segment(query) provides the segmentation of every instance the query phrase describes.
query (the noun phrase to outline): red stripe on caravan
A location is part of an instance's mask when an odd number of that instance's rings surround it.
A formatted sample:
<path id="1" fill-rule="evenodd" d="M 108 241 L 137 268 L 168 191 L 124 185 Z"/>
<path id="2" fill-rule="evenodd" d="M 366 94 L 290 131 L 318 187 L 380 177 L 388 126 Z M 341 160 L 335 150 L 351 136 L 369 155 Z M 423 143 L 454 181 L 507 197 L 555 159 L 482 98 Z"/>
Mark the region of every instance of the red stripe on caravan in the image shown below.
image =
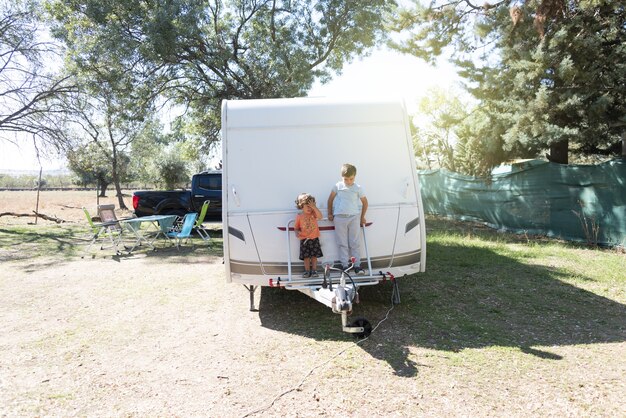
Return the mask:
<path id="1" fill-rule="evenodd" d="M 336 228 L 333 226 L 325 226 L 323 227 L 319 227 L 319 230 L 322 231 L 334 230 Z M 286 231 L 286 227 L 278 227 L 276 228 L 282 231 Z M 364 225 L 367 227 L 373 224 L 371 223 L 373 222 L 368 222 Z M 290 226 L 289 231 L 294 231 L 294 228 Z"/>

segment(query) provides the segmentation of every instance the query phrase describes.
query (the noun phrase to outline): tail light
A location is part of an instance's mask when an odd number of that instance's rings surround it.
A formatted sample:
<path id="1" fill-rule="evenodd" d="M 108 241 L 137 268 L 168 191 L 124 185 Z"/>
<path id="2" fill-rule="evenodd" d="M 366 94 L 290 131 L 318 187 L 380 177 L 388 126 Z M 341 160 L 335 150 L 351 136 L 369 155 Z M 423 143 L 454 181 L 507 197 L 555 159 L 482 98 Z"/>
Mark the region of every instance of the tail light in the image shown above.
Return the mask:
<path id="1" fill-rule="evenodd" d="M 137 195 L 133 195 L 132 204 L 133 204 L 133 208 L 136 210 L 139 204 L 139 197 Z"/>

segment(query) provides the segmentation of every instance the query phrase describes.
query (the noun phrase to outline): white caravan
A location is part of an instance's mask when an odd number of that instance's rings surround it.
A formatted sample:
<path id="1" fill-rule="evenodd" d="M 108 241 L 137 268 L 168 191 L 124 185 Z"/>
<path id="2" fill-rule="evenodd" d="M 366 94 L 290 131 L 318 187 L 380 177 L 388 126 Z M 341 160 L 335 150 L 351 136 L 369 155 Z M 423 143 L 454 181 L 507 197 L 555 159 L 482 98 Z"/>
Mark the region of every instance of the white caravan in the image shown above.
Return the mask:
<path id="1" fill-rule="evenodd" d="M 425 271 L 426 254 L 424 217 L 411 137 L 406 110 L 402 101 L 365 101 L 310 98 L 222 101 L 223 205 L 224 259 L 228 281 L 245 285 L 250 292 L 251 309 L 254 308 L 254 289 L 259 286 L 275 286 L 302 291 L 341 314 L 344 331 L 363 336 L 369 335 L 372 326 L 362 317 L 348 326 L 347 320 L 359 286 L 372 285 L 391 279 L 397 292 L 396 277 Z M 346 162 L 357 167 L 356 182 L 364 187 L 369 206 L 366 216 L 367 224 L 362 229 L 361 262 L 366 274 L 362 276 L 329 268 L 339 260 L 333 224 L 327 218 L 327 200 L 333 185 L 341 179 L 341 167 Z M 305 266 L 299 258 L 299 242 L 292 229 L 297 211 L 294 200 L 301 192 L 312 193 L 324 217 L 319 223 L 321 235 L 320 240 L 324 256 L 318 260 L 318 270 L 324 269 L 324 275 L 318 278 L 301 278 Z M 396 292 L 393 297 L 400 302 Z"/>

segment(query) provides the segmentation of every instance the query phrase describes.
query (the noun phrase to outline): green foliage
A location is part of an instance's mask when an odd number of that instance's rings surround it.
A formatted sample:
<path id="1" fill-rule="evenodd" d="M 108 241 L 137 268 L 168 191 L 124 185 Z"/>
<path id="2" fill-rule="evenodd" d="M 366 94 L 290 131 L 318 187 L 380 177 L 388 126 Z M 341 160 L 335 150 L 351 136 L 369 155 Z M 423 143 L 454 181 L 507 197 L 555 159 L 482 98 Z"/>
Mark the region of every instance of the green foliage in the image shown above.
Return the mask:
<path id="1" fill-rule="evenodd" d="M 65 70 L 77 80 L 81 90 L 75 106 L 77 117 L 76 125 L 82 128 L 80 135 L 97 146 L 108 161 L 110 181 L 115 187 L 120 209 L 126 208 L 122 195 L 121 185 L 128 166 L 126 154 L 130 149 L 131 144 L 147 130 L 153 129 L 155 89 L 161 79 L 157 68 L 141 61 L 138 56 L 142 41 L 126 42 L 125 35 L 134 38 L 134 34 L 128 32 L 129 27 L 115 13 L 111 4 L 92 3 L 78 4 L 74 2 L 52 1 L 47 4 L 49 13 L 58 20 L 53 27 L 53 35 L 64 42 L 67 46 Z M 76 7 L 75 13 L 70 13 L 71 7 Z M 121 7 L 127 7 L 126 2 Z"/>
<path id="2" fill-rule="evenodd" d="M 179 122 L 206 154 L 212 142 L 218 140 L 220 121 L 220 106 L 223 99 L 241 99 L 303 96 L 316 78 L 327 80 L 333 72 L 340 71 L 344 63 L 379 42 L 384 36 L 384 16 L 396 7 L 392 0 L 372 0 L 365 2 L 330 0 L 251 1 L 247 0 L 217 1 L 198 1 L 176 0 L 168 2 L 150 2 L 143 0 L 84 1 L 50 0 L 47 8 L 55 20 L 55 34 L 78 53 L 71 55 L 72 64 L 80 68 L 103 67 L 117 69 L 104 79 L 109 84 L 120 90 L 129 72 L 143 79 L 148 94 L 136 93 L 141 98 L 153 98 L 163 94 L 186 109 Z M 96 77 L 93 82 L 99 84 L 104 80 Z"/>
<path id="3" fill-rule="evenodd" d="M 465 151 L 478 155 L 488 149 L 492 153 L 487 158 L 496 164 L 502 158 L 535 155 L 559 143 L 569 143 L 570 151 L 579 154 L 619 155 L 622 132 L 626 129 L 626 90 L 622 81 L 626 78 L 626 10 L 620 2 L 598 1 L 565 2 L 556 0 L 526 1 L 513 5 L 507 2 L 476 6 L 465 0 L 451 2 L 434 1 L 429 7 L 418 6 L 414 9 L 402 11 L 395 21 L 395 30 L 411 33 L 409 39 L 394 47 L 430 61 L 448 51 L 460 69 L 460 74 L 468 80 L 468 89 L 481 103 L 481 115 L 475 118 L 476 126 L 465 128 L 465 147 L 478 146 L 479 151 Z M 473 133 L 481 137 L 469 138 Z"/>
<path id="4" fill-rule="evenodd" d="M 47 182 L 47 186 L 51 188 L 62 188 L 74 186 L 72 175 L 61 174 L 55 175 L 47 174 L 46 177 Z"/>
<path id="5" fill-rule="evenodd" d="M 162 124 L 156 119 L 147 120 L 143 128 L 137 135 L 131 144 L 130 159 L 130 166 L 129 170 L 132 174 L 134 179 L 146 184 L 152 184 L 158 181 L 160 176 L 156 168 L 158 165 L 157 161 L 161 156 L 163 150 L 168 144 L 177 140 L 177 138 L 170 134 L 164 134 Z"/>
<path id="6" fill-rule="evenodd" d="M 177 186 L 186 184 L 190 181 L 190 177 L 188 167 L 188 163 L 176 152 L 169 152 L 163 154 L 159 159 L 157 165 L 157 171 L 166 188 L 169 189 L 173 189 Z"/>
<path id="7" fill-rule="evenodd" d="M 0 174 L 0 187 L 5 188 L 25 189 L 36 188 L 38 180 L 38 175 L 34 174 L 26 174 L 14 175 Z M 75 186 L 71 175 L 67 175 L 46 173 L 44 170 L 44 177 L 42 177 L 42 183 L 45 183 L 45 187 L 50 188 L 61 188 Z"/>
<path id="8" fill-rule="evenodd" d="M 489 176 L 493 167 L 510 157 L 503 150 L 502 143 L 498 135 L 491 135 L 498 127 L 489 113 L 459 92 L 447 91 L 436 88 L 428 91 L 419 103 L 419 112 L 415 119 L 419 121 L 419 128 L 412 127 L 416 157 L 418 161 L 419 168 L 444 168 L 451 171 L 472 176 L 483 177 Z"/>
<path id="9" fill-rule="evenodd" d="M 70 170 L 76 175 L 75 183 L 82 186 L 93 185 L 99 185 L 103 191 L 113 181 L 111 173 L 111 163 L 107 150 L 103 151 L 101 147 L 94 143 L 89 143 L 88 145 L 68 151 L 67 158 Z M 121 180 L 126 181 L 130 180 L 129 171 L 130 158 L 126 155 L 122 153 L 118 155 L 119 165 L 118 167 Z"/>
<path id="10" fill-rule="evenodd" d="M 427 155 L 429 161 L 436 160 L 437 166 L 453 171 L 457 171 L 455 153 L 455 149 L 458 138 L 456 131 L 457 127 L 467 118 L 468 114 L 467 106 L 456 96 L 440 89 L 431 89 L 419 102 L 420 116 L 427 121 L 419 130 L 418 137 L 422 145 L 419 151 Z"/>
<path id="11" fill-rule="evenodd" d="M 17 176 L 5 175 L 0 175 L 0 187 L 13 188 L 23 188 L 28 189 L 33 187 L 33 183 L 37 181 L 37 176 L 29 174 L 25 174 Z"/>
<path id="12" fill-rule="evenodd" d="M 481 108 L 476 108 L 456 131 L 459 139 L 456 152 L 456 167 L 458 172 L 471 176 L 482 177 L 488 177 L 491 173 L 492 168 L 498 165 L 501 162 L 513 158 L 511 154 L 506 153 L 503 149 L 501 135 L 497 134 L 498 129 L 503 129 L 496 122 L 490 113 Z"/>
<path id="13" fill-rule="evenodd" d="M 105 186 L 111 183 L 110 170 L 110 165 L 108 160 L 95 144 L 90 144 L 79 149 L 69 151 L 66 155 L 70 169 L 76 176 L 76 184 L 83 186 L 99 184 Z"/>
<path id="14" fill-rule="evenodd" d="M 33 188 L 37 188 L 44 189 L 48 186 L 48 182 L 46 178 L 42 176 L 40 180 L 38 176 L 33 182 Z"/>

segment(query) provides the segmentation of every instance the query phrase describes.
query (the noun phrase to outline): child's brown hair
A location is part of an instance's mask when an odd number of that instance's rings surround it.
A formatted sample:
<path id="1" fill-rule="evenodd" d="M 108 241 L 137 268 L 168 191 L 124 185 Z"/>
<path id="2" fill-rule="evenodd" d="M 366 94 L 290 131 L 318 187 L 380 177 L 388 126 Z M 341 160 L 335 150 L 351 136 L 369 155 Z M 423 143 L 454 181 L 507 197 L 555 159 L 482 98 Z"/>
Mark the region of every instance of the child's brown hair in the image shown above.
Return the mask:
<path id="1" fill-rule="evenodd" d="M 302 209 L 305 205 L 315 201 L 315 199 L 311 194 L 305 193 L 300 193 L 295 201 L 295 203 L 298 209 Z"/>

